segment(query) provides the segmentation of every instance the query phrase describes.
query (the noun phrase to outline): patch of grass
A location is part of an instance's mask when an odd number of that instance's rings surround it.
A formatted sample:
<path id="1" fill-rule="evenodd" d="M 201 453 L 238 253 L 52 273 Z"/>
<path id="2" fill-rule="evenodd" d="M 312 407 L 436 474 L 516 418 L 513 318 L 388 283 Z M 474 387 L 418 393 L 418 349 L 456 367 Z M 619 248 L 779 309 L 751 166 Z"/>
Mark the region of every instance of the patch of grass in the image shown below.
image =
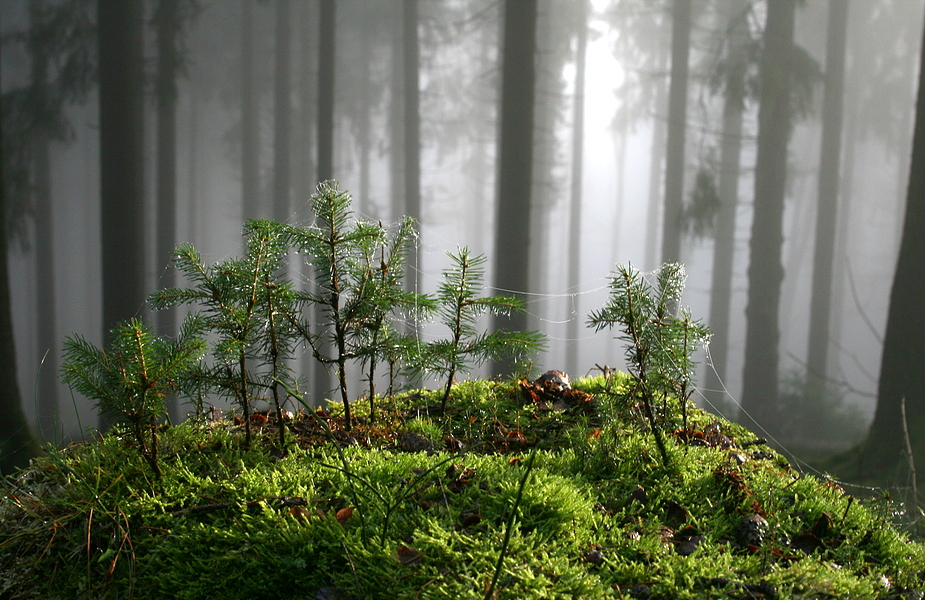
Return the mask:
<path id="1" fill-rule="evenodd" d="M 452 386 L 453 401 L 440 416 L 442 391 L 420 390 L 396 398 L 377 398 L 375 423 L 356 402 L 352 430 L 345 431 L 339 403 L 311 414 L 300 413 L 285 423 L 293 441 L 285 454 L 276 451 L 276 421 L 255 419 L 250 448 L 244 446 L 241 420 L 191 421 L 160 431 L 160 478 L 154 478 L 128 430 L 117 428 L 102 438 L 54 452 L 7 481 L 0 506 L 0 598 L 248 598 L 485 598 L 494 577 L 509 523 L 510 531 L 491 598 L 908 598 L 925 588 L 925 549 L 892 525 L 886 501 L 854 499 L 831 481 L 798 473 L 747 429 L 691 408 L 686 429 L 663 429 L 667 462 L 663 460 L 641 408 L 626 398 L 625 375 L 607 385 L 601 376 L 572 383 L 586 395 L 566 406 L 534 401 L 520 382 L 468 381 Z M 402 434 L 423 435 L 432 445 L 425 449 L 405 449 Z M 534 462 L 521 491 L 530 453 Z"/>

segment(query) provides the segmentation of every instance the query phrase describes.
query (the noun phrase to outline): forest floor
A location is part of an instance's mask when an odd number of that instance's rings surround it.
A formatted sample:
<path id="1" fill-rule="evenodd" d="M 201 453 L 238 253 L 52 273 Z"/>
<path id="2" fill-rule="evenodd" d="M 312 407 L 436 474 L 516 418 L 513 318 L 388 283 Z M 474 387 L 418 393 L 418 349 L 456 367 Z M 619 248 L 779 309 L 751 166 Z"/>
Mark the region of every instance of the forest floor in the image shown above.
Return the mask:
<path id="1" fill-rule="evenodd" d="M 373 415 L 367 399 L 354 402 L 355 425 L 347 432 L 339 404 L 286 416 L 283 444 L 274 413 L 252 414 L 252 444 L 244 448 L 244 421 L 233 416 L 188 421 L 160 432 L 158 478 L 124 429 L 51 453 L 6 482 L 0 501 L 0 598 L 222 598 L 312 598 L 318 600 L 433 598 L 725 598 L 921 598 L 925 585 L 925 548 L 894 523 L 896 507 L 885 497 L 860 499 L 847 494 L 834 481 L 801 473 L 750 431 L 708 413 L 689 407 L 685 429 L 678 405 L 656 407 L 668 460 L 666 464 L 640 407 L 627 400 L 622 377 L 582 379 L 566 390 L 530 383 L 473 381 L 456 384 L 445 415 L 439 411 L 440 392 L 425 390 L 375 401 Z"/>

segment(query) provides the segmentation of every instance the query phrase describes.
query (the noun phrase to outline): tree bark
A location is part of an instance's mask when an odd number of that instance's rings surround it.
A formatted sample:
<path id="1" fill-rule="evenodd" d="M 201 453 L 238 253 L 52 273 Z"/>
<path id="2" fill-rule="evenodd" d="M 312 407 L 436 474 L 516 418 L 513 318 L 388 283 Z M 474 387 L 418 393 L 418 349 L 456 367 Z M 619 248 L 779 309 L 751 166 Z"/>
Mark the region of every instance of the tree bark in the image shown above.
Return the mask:
<path id="1" fill-rule="evenodd" d="M 772 435 L 777 427 L 779 344 L 779 310 L 781 286 L 784 274 L 781 258 L 783 239 L 782 225 L 787 171 L 787 148 L 791 133 L 791 62 L 793 55 L 795 0 L 779 0 L 767 4 L 767 22 L 764 34 L 764 48 L 760 62 L 761 97 L 759 110 L 754 205 L 748 273 L 747 325 L 742 400 L 744 414 L 739 420 L 750 417 Z"/>
<path id="2" fill-rule="evenodd" d="M 568 372 L 575 373 L 579 372 L 578 360 L 580 347 L 578 340 L 580 327 L 584 325 L 584 317 L 578 309 L 579 302 L 578 289 L 581 282 L 581 237 L 583 166 L 584 136 L 584 109 L 588 26 L 587 22 L 588 0 L 578 0 L 579 8 L 578 27 L 576 33 L 577 47 L 575 61 L 575 90 L 573 100 L 572 125 L 572 152 L 569 229 L 568 234 L 568 251 L 567 288 L 570 294 L 570 313 L 567 321 L 565 366 Z"/>
<path id="3" fill-rule="evenodd" d="M 537 8 L 537 0 L 505 0 L 503 35 L 497 214 L 495 237 L 495 264 L 494 287 L 505 294 L 523 297 L 529 286 L 529 266 L 533 151 L 535 95 L 535 63 Z M 522 312 L 505 317 L 495 316 L 494 329 L 527 330 L 527 312 Z M 514 366 L 508 361 L 495 361 L 492 366 L 495 373 L 510 374 Z"/>
<path id="4" fill-rule="evenodd" d="M 422 217 L 421 203 L 420 146 L 420 109 L 419 74 L 420 64 L 418 32 L 418 0 L 403 0 L 403 85 L 404 163 L 404 194 L 405 200 L 404 215 L 411 217 L 420 224 Z M 406 267 L 405 285 L 412 291 L 420 291 L 420 269 L 414 269 L 414 260 L 409 260 Z"/>
<path id="5" fill-rule="evenodd" d="M 707 369 L 705 381 L 705 396 L 714 408 L 723 411 L 729 407 L 724 389 L 730 332 L 730 311 L 732 291 L 732 279 L 735 250 L 735 227 L 740 177 L 743 119 L 745 96 L 745 78 L 747 63 L 746 46 L 748 42 L 747 3 L 742 0 L 732 0 L 728 3 L 730 12 L 728 69 L 726 73 L 718 188 L 720 210 L 717 218 L 712 267 L 709 325 L 713 333 L 710 344 L 710 356 L 713 367 Z"/>
<path id="6" fill-rule="evenodd" d="M 241 0 L 242 10 L 241 101 L 242 151 L 241 155 L 242 165 L 242 213 L 245 220 L 259 217 L 261 213 L 260 209 L 259 128 L 259 115 L 258 104 L 254 91 L 256 76 L 254 64 L 253 0 Z"/>
<path id="7" fill-rule="evenodd" d="M 30 428 L 23 411 L 17 376 L 15 343 L 13 329 L 11 309 L 6 227 L 0 227 L 0 357 L 4 357 L 0 361 L 0 476 L 12 474 L 16 469 L 26 467 L 31 459 L 42 453 L 41 448 Z M 3 169 L 0 169 L 0 218 L 6 221 L 5 185 L 3 179 Z M 4 163 L 0 155 L 0 164 Z"/>
<path id="8" fill-rule="evenodd" d="M 812 393 L 821 394 L 825 389 L 830 341 L 830 318 L 832 311 L 833 270 L 838 214 L 838 205 L 844 95 L 844 76 L 849 0 L 830 0 L 827 40 L 825 83 L 822 114 L 822 137 L 818 184 L 818 203 L 816 221 L 807 362 L 807 380 Z"/>
<path id="9" fill-rule="evenodd" d="M 108 340 L 110 330 L 118 323 L 136 316 L 145 306 L 144 263 L 143 157 L 142 2 L 138 0 L 100 0 L 98 7 L 100 165 L 103 338 Z M 100 425 L 104 430 L 110 424 L 109 419 L 101 414 Z"/>
<path id="10" fill-rule="evenodd" d="M 291 90 L 291 9 L 290 0 L 276 0 L 276 37 L 274 101 L 274 140 L 273 219 L 278 222 L 285 222 L 289 219 L 291 182 L 290 171 L 290 138 L 291 108 L 290 98 Z"/>
<path id="11" fill-rule="evenodd" d="M 43 127 L 39 126 L 35 130 L 32 142 L 32 195 L 35 230 L 36 312 L 38 316 L 36 335 L 40 364 L 40 369 L 37 379 L 37 420 L 40 433 L 44 441 L 54 441 L 57 436 L 58 418 L 58 341 L 56 335 L 56 322 L 54 240 L 52 221 L 51 161 L 50 154 L 51 134 Z M 40 40 L 32 39 L 30 43 L 32 100 L 43 114 L 48 108 L 48 75 L 49 59 Z M 35 32 L 42 28 L 41 15 L 46 6 L 44 0 L 32 0 L 29 5 L 30 21 L 30 31 Z"/>
<path id="12" fill-rule="evenodd" d="M 925 423 L 925 342 L 925 279 L 921 275 L 922 265 L 925 261 L 925 84 L 925 39 L 923 39 L 923 59 L 920 63 L 919 85 L 905 217 L 899 252 L 890 299 L 884 340 L 876 412 L 866 441 L 861 447 L 858 458 L 861 474 L 882 481 L 897 473 L 903 465 L 903 447 L 901 403 L 905 399 L 909 431 L 922 431 Z M 918 435 L 910 439 L 915 459 L 925 465 L 925 437 Z"/>
<path id="13" fill-rule="evenodd" d="M 661 262 L 679 262 L 681 258 L 681 242 L 685 165 L 686 115 L 692 6 L 691 0 L 674 0 L 672 16 L 672 46 L 671 71 L 669 87 L 669 100 L 665 179 L 665 189 Z"/>

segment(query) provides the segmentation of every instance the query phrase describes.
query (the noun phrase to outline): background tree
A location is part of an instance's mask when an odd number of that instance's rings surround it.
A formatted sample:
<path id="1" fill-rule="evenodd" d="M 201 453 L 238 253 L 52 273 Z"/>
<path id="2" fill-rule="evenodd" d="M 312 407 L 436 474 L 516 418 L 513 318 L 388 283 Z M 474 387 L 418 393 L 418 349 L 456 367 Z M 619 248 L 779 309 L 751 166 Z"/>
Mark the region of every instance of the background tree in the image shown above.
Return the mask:
<path id="1" fill-rule="evenodd" d="M 420 105 L 420 55 L 418 29 L 418 0 L 403 0 L 402 26 L 403 30 L 403 58 L 401 71 L 403 78 L 402 100 L 404 109 L 402 118 L 404 138 L 403 148 L 404 158 L 404 196 L 405 200 L 403 214 L 418 223 L 422 223 L 421 193 L 421 164 Z M 413 264 L 409 262 L 406 267 L 408 272 L 405 277 L 405 281 L 412 291 L 419 291 L 421 286 L 420 271 L 413 269 Z"/>
<path id="2" fill-rule="evenodd" d="M 0 421 L 0 476 L 12 473 L 15 469 L 25 467 L 31 458 L 38 456 L 41 452 L 38 442 L 33 435 L 23 412 L 16 371 L 16 354 L 10 300 L 10 286 L 7 253 L 7 227 L 0 227 L 0 355 L 3 359 L 0 363 Z M 6 216 L 6 190 L 3 179 L 5 170 L 0 168 L 0 215 Z M 0 124 L 0 139 L 5 139 L 2 135 L 2 124 Z"/>
<path id="3" fill-rule="evenodd" d="M 685 143 L 687 123 L 687 103 L 691 21 L 692 21 L 692 0 L 673 0 L 672 16 L 671 69 L 668 98 L 668 123 L 665 174 L 665 189 L 661 262 L 676 262 L 680 260 L 685 166 Z"/>
<path id="4" fill-rule="evenodd" d="M 849 0 L 830 0 L 826 49 L 825 81 L 822 112 L 822 139 L 819 168 L 814 255 L 807 362 L 807 376 L 811 392 L 820 393 L 825 389 L 827 377 L 829 352 L 834 260 L 838 216 L 840 168 L 842 145 L 842 128 L 844 97 L 844 77 Z"/>
<path id="5" fill-rule="evenodd" d="M 241 0 L 242 11 L 241 22 L 241 161 L 242 209 L 244 219 L 260 218 L 260 176 L 259 153 L 260 144 L 259 135 L 259 114 L 255 90 L 256 72 L 254 66 L 254 23 L 253 0 Z"/>
<path id="6" fill-rule="evenodd" d="M 783 239 L 783 213 L 787 174 L 787 149 L 792 129 L 791 72 L 795 56 L 794 43 L 795 0 L 781 0 L 768 3 L 759 76 L 761 85 L 755 178 L 754 213 L 751 234 L 748 275 L 747 324 L 742 399 L 742 408 L 762 427 L 773 433 L 777 414 L 777 401 L 780 329 L 779 324 L 780 293 L 784 274 L 781 258 Z"/>
<path id="7" fill-rule="evenodd" d="M 273 219 L 278 222 L 286 222 L 290 216 L 290 134 L 291 112 L 290 100 L 291 88 L 291 5 L 289 0 L 276 0 L 276 39 L 274 99 L 274 160 L 273 199 Z"/>
<path id="8" fill-rule="evenodd" d="M 719 160 L 718 191 L 720 205 L 714 238 L 709 317 L 708 321 L 713 332 L 709 348 L 712 368 L 708 368 L 705 380 L 705 394 L 712 406 L 721 409 L 727 404 L 723 386 L 726 376 L 726 367 L 730 334 L 730 314 L 735 246 L 736 212 L 739 202 L 743 125 L 746 97 L 746 77 L 749 65 L 749 51 L 751 39 L 748 22 L 750 8 L 746 0 L 729 0 L 726 4 L 728 23 L 725 42 L 726 53 L 717 70 L 720 75 L 714 83 L 723 95 L 722 129 Z"/>
<path id="9" fill-rule="evenodd" d="M 139 0 L 121 0 L 98 2 L 99 99 L 100 147 L 101 243 L 103 288 L 103 318 L 104 336 L 119 322 L 129 320 L 143 310 L 146 293 L 144 279 L 143 128 L 142 31 L 143 3 Z M 105 415 L 100 415 L 101 427 L 109 425 Z"/>
<path id="10" fill-rule="evenodd" d="M 866 440 L 855 454 L 857 467 L 862 475 L 881 481 L 893 475 L 903 453 L 904 445 L 901 405 L 905 403 L 908 432 L 922 431 L 925 425 L 925 353 L 925 278 L 921 278 L 921 266 L 925 260 L 925 84 L 925 44 L 923 44 L 919 75 L 919 85 L 905 217 L 899 253 L 890 298 L 889 309 L 884 339 L 875 415 Z M 925 439 L 918 434 L 911 438 L 914 457 L 920 464 L 925 464 Z"/>
<path id="11" fill-rule="evenodd" d="M 536 38 L 537 6 L 536 0 L 505 0 L 503 41 L 497 211 L 495 249 L 495 287 L 506 293 L 522 297 L 529 287 L 529 264 L 534 127 Z M 494 317 L 494 329 L 528 330 L 526 312 Z M 494 361 L 493 365 L 495 372 L 510 373 L 512 366 L 509 361 Z"/>

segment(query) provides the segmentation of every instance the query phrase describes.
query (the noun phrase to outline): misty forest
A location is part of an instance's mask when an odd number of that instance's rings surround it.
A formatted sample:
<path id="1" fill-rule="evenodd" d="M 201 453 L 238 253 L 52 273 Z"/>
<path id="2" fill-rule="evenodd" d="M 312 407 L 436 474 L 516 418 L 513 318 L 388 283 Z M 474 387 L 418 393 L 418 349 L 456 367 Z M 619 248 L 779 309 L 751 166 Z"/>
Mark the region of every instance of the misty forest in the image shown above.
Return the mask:
<path id="1" fill-rule="evenodd" d="M 523 374 L 559 369 L 577 377 L 625 367 L 620 341 L 588 329 L 588 314 L 604 303 L 616 264 L 651 272 L 667 261 L 683 263 L 687 276 L 684 304 L 713 332 L 706 350 L 697 352 L 696 404 L 765 435 L 794 461 L 839 457 L 832 469 L 906 485 L 909 451 L 925 465 L 925 164 L 925 114 L 919 88 L 924 0 L 100 0 L 4 0 L 0 5 L 2 94 L 2 286 L 0 290 L 0 439 L 5 468 L 22 464 L 45 443 L 64 444 L 107 424 L 88 401 L 61 383 L 62 346 L 71 334 L 101 345 L 117 323 L 135 317 L 149 321 L 164 335 L 175 335 L 185 310 L 154 311 L 146 300 L 153 291 L 187 284 L 173 262 L 175 246 L 190 243 L 210 265 L 242 254 L 244 221 L 258 218 L 300 226 L 314 221 L 309 199 L 320 182 L 333 181 L 352 196 L 354 215 L 388 225 L 410 216 L 417 224 L 403 279 L 409 291 L 434 294 L 459 248 L 486 258 L 483 294 L 512 295 L 527 309 L 495 320 L 494 327 L 543 332 L 547 343 Z M 335 396 L 335 373 L 304 352 L 291 365 L 317 405 Z M 490 361 L 456 377 L 511 377 L 513 366 Z M 364 390 L 362 365 L 349 364 L 352 390 Z M 180 421 L 191 407 L 174 403 L 170 420 Z M 428 324 L 416 332 L 425 340 L 443 334 Z M 310 287 L 308 271 L 291 276 Z"/>

